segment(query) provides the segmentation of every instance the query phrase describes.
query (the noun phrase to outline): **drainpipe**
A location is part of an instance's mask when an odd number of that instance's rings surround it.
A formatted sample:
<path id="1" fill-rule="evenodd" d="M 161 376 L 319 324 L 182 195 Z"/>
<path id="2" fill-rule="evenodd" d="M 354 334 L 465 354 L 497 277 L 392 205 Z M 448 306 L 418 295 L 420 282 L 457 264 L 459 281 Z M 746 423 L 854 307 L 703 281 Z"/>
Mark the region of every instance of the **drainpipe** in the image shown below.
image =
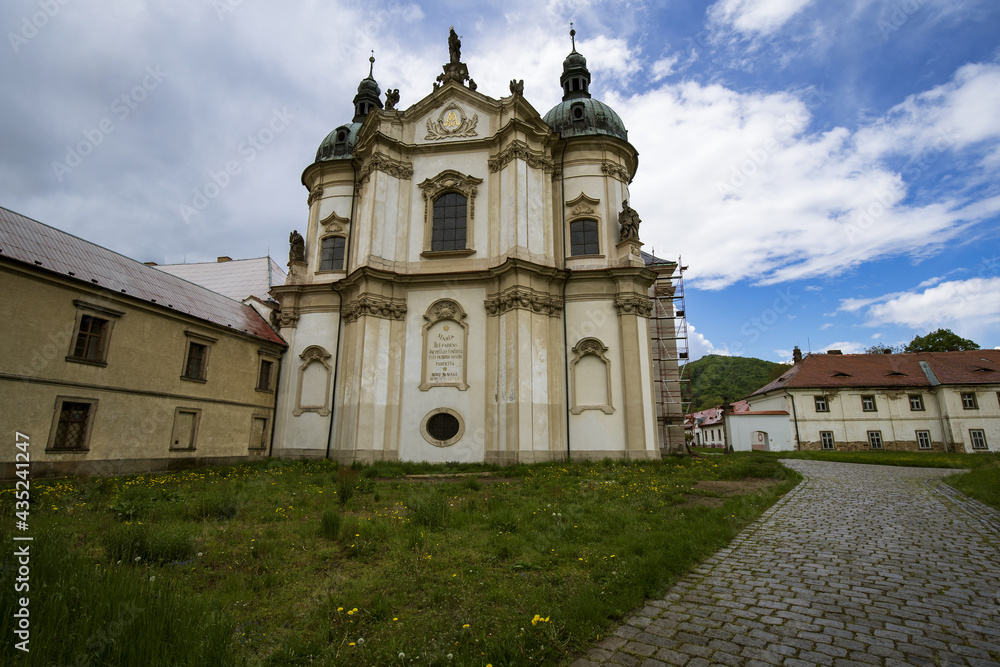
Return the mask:
<path id="1" fill-rule="evenodd" d="M 794 427 L 795 428 L 796 446 L 796 451 L 801 451 L 801 444 L 798 425 L 797 420 L 797 413 L 795 404 L 794 397 L 787 392 L 786 389 L 785 394 L 788 398 L 790 402 L 792 407 Z"/>
<path id="2" fill-rule="evenodd" d="M 563 282 L 561 291 L 563 332 L 564 338 L 564 351 L 563 355 L 564 367 L 564 374 L 566 422 L 566 447 L 567 461 L 571 461 L 571 447 L 570 424 L 571 414 L 570 409 L 570 395 L 568 347 L 568 329 L 566 307 L 566 291 L 568 286 L 569 272 L 566 268 L 565 249 L 565 239 L 566 225 L 564 185 L 565 174 L 564 169 L 566 144 L 564 143 L 560 160 L 560 179 L 559 190 L 561 214 L 560 242 L 561 260 L 564 270 L 567 274 Z"/>
<path id="3" fill-rule="evenodd" d="M 325 458 L 329 460 L 332 443 L 335 421 L 337 417 L 335 401 L 339 375 L 339 365 L 342 347 L 342 332 L 343 318 L 342 313 L 343 295 L 333 282 L 330 289 L 339 296 L 338 313 L 338 322 L 337 347 L 335 351 L 335 355 L 333 383 L 331 395 L 331 406 L 330 423 Z M 350 237 L 345 245 L 344 270 L 349 271 L 349 265 L 352 243 L 356 237 L 356 202 L 358 186 L 357 181 L 357 168 L 352 157 L 351 163 L 354 174 L 351 206 Z"/>
<path id="4" fill-rule="evenodd" d="M 274 373 L 274 395 L 272 408 L 271 429 L 271 433 L 268 447 L 267 458 L 271 458 L 275 436 L 274 422 L 277 415 L 277 407 L 280 388 L 280 384 L 277 380 L 280 378 L 281 360 L 281 356 L 279 356 Z"/>
<path id="5" fill-rule="evenodd" d="M 950 419 L 948 418 L 942 398 L 940 388 L 941 384 L 927 362 L 919 360 L 919 364 L 925 376 L 931 385 L 937 401 L 942 428 L 942 441 L 946 453 L 950 452 L 949 445 L 949 441 L 951 437 Z"/>

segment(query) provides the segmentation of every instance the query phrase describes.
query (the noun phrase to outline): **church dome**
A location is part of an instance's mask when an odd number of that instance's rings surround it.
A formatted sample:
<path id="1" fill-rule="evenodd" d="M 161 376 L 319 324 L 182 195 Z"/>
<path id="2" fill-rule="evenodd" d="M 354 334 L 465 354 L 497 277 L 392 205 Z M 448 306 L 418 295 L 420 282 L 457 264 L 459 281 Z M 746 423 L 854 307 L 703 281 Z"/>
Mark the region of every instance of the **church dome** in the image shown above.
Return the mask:
<path id="1" fill-rule="evenodd" d="M 600 101 L 592 98 L 582 98 L 562 101 L 545 114 L 543 120 L 563 138 L 575 136 L 600 135 L 610 135 L 627 142 L 627 131 L 620 117 L 612 108 Z"/>
<path id="2" fill-rule="evenodd" d="M 564 92 L 562 101 L 548 112 L 543 119 L 548 125 L 562 137 L 597 135 L 608 135 L 627 141 L 627 130 L 617 113 L 607 105 L 597 100 L 593 99 L 589 91 L 591 76 L 587 66 L 586 58 L 575 49 L 575 30 L 571 30 L 570 34 L 573 39 L 573 49 L 564 61 L 560 83 Z"/>
<path id="3" fill-rule="evenodd" d="M 373 110 L 383 108 L 379 86 L 373 76 L 374 56 L 369 58 L 370 64 L 370 71 L 368 76 L 360 82 L 353 103 L 355 107 L 355 114 L 351 123 L 340 126 L 325 137 L 318 148 L 315 160 L 317 162 L 351 158 L 357 135 L 366 116 Z"/>
<path id="4" fill-rule="evenodd" d="M 354 145 L 362 123 L 354 122 L 337 128 L 328 134 L 321 143 L 317 151 L 315 161 L 317 162 L 351 158 Z"/>

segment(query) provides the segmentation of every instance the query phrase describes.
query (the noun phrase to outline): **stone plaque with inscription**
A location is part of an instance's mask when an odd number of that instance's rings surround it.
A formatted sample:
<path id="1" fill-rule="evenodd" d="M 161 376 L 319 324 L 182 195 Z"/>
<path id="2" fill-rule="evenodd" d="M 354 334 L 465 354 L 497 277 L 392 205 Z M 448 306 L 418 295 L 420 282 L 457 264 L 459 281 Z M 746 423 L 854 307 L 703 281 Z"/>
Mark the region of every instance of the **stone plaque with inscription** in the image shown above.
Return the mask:
<path id="1" fill-rule="evenodd" d="M 467 325 L 463 321 L 466 316 L 460 305 L 448 299 L 434 302 L 424 317 L 427 321 L 423 330 L 423 370 L 421 390 L 427 390 L 433 387 L 456 387 L 461 390 L 467 389 L 466 376 Z"/>

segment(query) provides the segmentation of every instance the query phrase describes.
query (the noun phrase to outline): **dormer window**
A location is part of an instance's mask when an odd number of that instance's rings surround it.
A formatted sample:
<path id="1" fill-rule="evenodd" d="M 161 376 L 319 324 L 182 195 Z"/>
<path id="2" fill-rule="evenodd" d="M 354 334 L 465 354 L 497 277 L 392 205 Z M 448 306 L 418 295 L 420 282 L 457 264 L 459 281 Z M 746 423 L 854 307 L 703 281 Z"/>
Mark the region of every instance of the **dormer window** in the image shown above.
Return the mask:
<path id="1" fill-rule="evenodd" d="M 578 102 L 571 105 L 570 115 L 573 121 L 582 121 L 585 117 L 585 110 L 583 102 Z"/>

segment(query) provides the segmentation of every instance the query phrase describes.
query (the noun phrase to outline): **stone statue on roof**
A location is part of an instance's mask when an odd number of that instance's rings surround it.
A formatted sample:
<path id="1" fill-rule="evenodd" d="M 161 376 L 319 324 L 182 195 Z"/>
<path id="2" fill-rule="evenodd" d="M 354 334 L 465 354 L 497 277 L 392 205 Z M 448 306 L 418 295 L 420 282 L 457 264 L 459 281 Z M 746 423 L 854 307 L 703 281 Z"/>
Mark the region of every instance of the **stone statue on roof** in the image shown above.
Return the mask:
<path id="1" fill-rule="evenodd" d="M 461 42 L 453 27 L 451 27 L 448 42 L 449 46 L 450 60 L 450 64 L 457 64 L 460 62 L 461 54 Z"/>
<path id="2" fill-rule="evenodd" d="M 384 109 L 387 111 L 395 110 L 395 106 L 399 101 L 399 89 L 386 89 L 386 100 Z"/>
<path id="3" fill-rule="evenodd" d="M 296 262 L 305 262 L 304 251 L 304 239 L 295 229 L 289 236 L 290 251 L 289 249 L 289 263 Z"/>
<path id="4" fill-rule="evenodd" d="M 620 240 L 639 240 L 639 226 L 641 221 L 636 211 L 629 206 L 627 199 L 623 203 L 623 208 L 619 215 L 620 233 Z"/>

